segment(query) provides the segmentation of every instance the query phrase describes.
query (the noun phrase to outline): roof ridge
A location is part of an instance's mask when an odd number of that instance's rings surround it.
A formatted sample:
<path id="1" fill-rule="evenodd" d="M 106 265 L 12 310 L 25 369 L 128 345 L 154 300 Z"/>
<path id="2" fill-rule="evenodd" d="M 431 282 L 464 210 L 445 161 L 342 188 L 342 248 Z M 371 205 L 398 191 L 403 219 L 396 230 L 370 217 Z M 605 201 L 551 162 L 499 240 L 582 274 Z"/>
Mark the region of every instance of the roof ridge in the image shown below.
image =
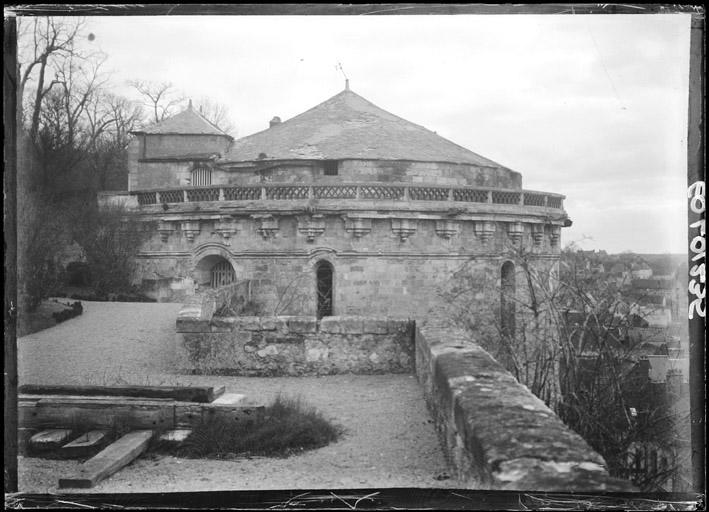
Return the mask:
<path id="1" fill-rule="evenodd" d="M 152 123 L 145 127 L 135 131 L 132 133 L 143 133 L 147 134 L 156 133 L 161 133 L 158 129 L 162 126 L 169 126 L 171 122 L 174 123 L 175 119 L 184 118 L 190 114 L 193 118 L 209 127 L 210 129 L 219 132 L 214 135 L 221 135 L 229 137 L 233 139 L 233 137 L 220 128 L 215 124 L 210 121 L 202 114 L 193 108 L 192 109 L 191 104 L 180 112 L 160 121 Z M 174 129 L 166 132 L 161 132 L 164 134 L 202 135 L 206 133 L 178 130 L 180 129 Z"/>
<path id="2" fill-rule="evenodd" d="M 376 108 L 385 112 L 390 115 L 407 123 L 413 125 L 426 131 L 437 137 L 438 137 L 464 150 L 473 154 L 478 157 L 488 161 L 502 168 L 508 168 L 467 148 L 447 138 L 440 135 L 436 132 L 425 127 L 390 112 L 380 107 L 358 94 L 348 89 L 344 89 L 340 94 L 347 92 L 351 93 Z"/>
<path id="3" fill-rule="evenodd" d="M 440 135 L 429 129 L 388 111 L 353 91 L 347 88 L 304 111 L 277 124 L 235 140 L 234 144 L 225 157 L 225 161 L 244 161 L 256 159 L 256 155 L 266 150 L 275 160 L 287 157 L 323 159 L 342 158 L 363 158 L 464 163 L 487 167 L 509 170 L 508 168 Z M 355 137 L 345 141 L 344 137 Z"/>
<path id="4" fill-rule="evenodd" d="M 189 110 L 191 110 L 196 114 L 204 121 L 214 128 L 221 132 L 223 134 L 229 136 L 231 136 L 217 125 L 205 117 L 199 110 L 191 109 Z"/>

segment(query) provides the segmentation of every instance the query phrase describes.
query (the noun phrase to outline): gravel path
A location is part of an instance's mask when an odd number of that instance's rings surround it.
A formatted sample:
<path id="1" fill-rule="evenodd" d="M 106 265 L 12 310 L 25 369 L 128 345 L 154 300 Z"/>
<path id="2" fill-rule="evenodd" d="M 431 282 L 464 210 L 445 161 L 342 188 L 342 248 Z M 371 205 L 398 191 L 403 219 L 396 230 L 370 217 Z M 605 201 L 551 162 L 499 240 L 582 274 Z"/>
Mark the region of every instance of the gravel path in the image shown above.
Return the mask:
<path id="1" fill-rule="evenodd" d="M 346 433 L 340 441 L 323 448 L 285 459 L 255 458 L 224 461 L 183 459 L 161 456 L 144 456 L 88 492 L 116 493 L 129 492 L 280 489 L 390 487 L 455 487 L 455 481 L 447 478 L 447 470 L 420 388 L 412 375 L 293 377 L 271 378 L 194 376 L 171 373 L 174 348 L 174 323 L 179 304 L 84 302 L 84 315 L 18 340 L 18 370 L 21 384 L 52 384 L 225 385 L 227 392 L 242 393 L 265 404 L 279 393 L 299 396 L 322 411 L 326 417 L 346 428 Z M 19 457 L 19 487 L 21 492 L 55 493 L 58 476 L 77 467 L 77 462 Z"/>

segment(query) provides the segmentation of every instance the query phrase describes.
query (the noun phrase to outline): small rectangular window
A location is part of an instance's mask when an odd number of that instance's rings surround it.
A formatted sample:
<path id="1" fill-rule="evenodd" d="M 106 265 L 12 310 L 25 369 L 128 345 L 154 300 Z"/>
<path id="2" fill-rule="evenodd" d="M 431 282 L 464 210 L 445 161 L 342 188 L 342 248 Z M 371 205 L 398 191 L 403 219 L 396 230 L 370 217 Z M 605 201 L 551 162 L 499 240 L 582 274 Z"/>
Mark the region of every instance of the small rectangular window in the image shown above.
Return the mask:
<path id="1" fill-rule="evenodd" d="M 329 176 L 334 176 L 338 175 L 338 166 L 339 162 L 336 160 L 325 160 L 324 163 L 324 175 Z"/>

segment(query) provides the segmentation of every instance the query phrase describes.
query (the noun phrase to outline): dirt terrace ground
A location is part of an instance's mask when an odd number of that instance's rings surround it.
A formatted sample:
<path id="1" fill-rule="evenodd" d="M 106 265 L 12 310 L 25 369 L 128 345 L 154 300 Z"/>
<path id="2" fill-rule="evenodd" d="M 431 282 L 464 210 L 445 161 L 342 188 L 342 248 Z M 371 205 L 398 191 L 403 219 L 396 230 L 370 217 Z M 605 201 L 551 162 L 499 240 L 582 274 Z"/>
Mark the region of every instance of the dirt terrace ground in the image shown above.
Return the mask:
<path id="1" fill-rule="evenodd" d="M 84 314 L 54 327 L 18 339 L 18 367 L 20 384 L 54 384 L 225 385 L 227 392 L 240 393 L 265 403 L 279 393 L 298 395 L 319 409 L 330 419 L 346 428 L 346 435 L 338 442 L 323 448 L 285 459 L 254 458 L 228 461 L 178 459 L 173 457 L 143 457 L 88 492 L 114 493 L 123 492 L 163 492 L 219 490 L 391 487 L 455 487 L 455 482 L 447 478 L 447 469 L 420 389 L 413 375 L 358 376 L 354 375 L 296 378 L 259 378 L 192 376 L 171 373 L 174 342 L 174 323 L 179 304 L 84 302 Z M 60 476 L 76 468 L 77 462 L 19 457 L 19 488 L 21 492 L 44 493 L 58 492 L 56 485 Z"/>

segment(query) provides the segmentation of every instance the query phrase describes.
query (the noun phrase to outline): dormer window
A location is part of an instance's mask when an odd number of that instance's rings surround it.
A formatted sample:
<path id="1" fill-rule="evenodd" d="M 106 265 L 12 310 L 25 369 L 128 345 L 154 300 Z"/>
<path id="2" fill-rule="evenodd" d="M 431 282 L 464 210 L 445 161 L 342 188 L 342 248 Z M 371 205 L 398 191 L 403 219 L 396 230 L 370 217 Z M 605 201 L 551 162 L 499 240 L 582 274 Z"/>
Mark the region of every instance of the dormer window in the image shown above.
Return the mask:
<path id="1" fill-rule="evenodd" d="M 209 167 L 203 166 L 197 166 L 192 170 L 191 179 L 191 186 L 208 186 L 212 184 L 212 171 Z"/>
<path id="2" fill-rule="evenodd" d="M 337 176 L 338 172 L 339 162 L 336 160 L 324 160 L 324 176 Z"/>

